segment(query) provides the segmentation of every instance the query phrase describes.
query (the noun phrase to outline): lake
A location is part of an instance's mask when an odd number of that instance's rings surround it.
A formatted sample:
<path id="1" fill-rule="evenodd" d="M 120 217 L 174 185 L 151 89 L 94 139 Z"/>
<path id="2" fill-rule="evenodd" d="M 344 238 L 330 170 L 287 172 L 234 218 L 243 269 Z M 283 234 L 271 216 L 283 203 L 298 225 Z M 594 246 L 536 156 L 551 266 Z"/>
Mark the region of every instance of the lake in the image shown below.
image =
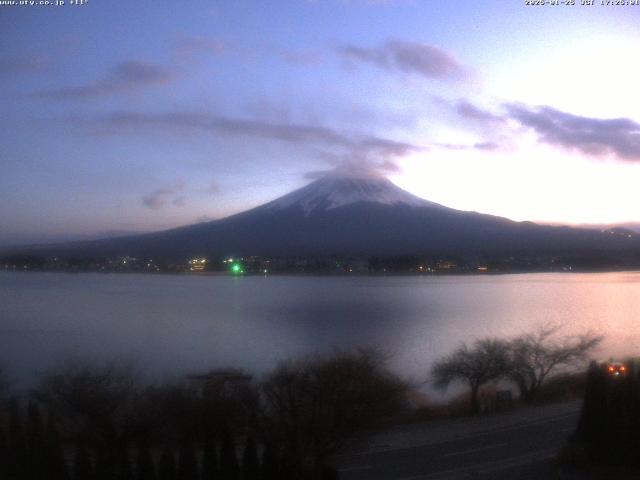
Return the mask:
<path id="1" fill-rule="evenodd" d="M 26 273 L 0 272 L 0 360 L 18 384 L 27 385 L 36 375 L 68 360 L 85 362 L 112 359 L 131 359 L 143 373 L 159 378 L 202 372 L 215 367 L 237 366 L 261 374 L 281 360 L 310 353 L 357 346 L 380 346 L 392 354 L 392 367 L 418 381 L 425 378 L 432 361 L 464 341 L 487 335 L 509 336 L 524 332 L 546 323 L 561 324 L 566 335 L 589 330 L 607 336 L 596 356 L 605 357 L 640 353 L 640 272 L 596 273 L 568 273 L 455 276 L 214 276 L 182 275 Z"/>

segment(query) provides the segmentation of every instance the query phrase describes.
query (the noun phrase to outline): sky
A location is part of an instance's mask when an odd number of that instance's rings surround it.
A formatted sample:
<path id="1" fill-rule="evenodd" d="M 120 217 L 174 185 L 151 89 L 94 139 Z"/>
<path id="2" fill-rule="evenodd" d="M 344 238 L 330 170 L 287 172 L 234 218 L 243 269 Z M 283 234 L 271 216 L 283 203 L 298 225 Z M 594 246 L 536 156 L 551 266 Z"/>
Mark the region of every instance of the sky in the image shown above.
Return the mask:
<path id="1" fill-rule="evenodd" d="M 89 0 L 79 6 L 68 0 L 59 5 L 12 5 L 0 1 L 0 226 L 0 244 L 57 241 L 157 230 L 219 218 L 265 203 L 329 172 L 384 176 L 414 194 L 449 207 L 498 215 L 519 220 L 574 224 L 640 223 L 640 71 L 636 48 L 640 43 L 640 6 L 574 5 L 526 6 L 524 0 L 485 0 L 481 2 L 439 2 L 411 0 L 282 0 L 271 2 L 242 0 L 173 2 Z"/>

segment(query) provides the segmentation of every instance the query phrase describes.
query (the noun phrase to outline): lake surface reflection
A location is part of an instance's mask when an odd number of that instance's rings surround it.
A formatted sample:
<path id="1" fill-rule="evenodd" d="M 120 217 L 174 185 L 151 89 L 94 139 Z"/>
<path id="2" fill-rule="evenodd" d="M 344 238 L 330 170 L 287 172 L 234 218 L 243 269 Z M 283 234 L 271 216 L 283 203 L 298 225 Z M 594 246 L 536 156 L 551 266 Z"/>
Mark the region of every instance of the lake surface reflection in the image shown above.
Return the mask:
<path id="1" fill-rule="evenodd" d="M 69 274 L 0 272 L 0 361 L 20 383 L 26 384 L 34 375 L 69 359 L 83 360 L 132 359 L 143 373 L 159 378 L 225 366 L 238 366 L 260 374 L 282 359 L 331 349 L 375 345 L 393 353 L 392 366 L 417 380 L 424 379 L 433 359 L 452 350 L 460 342 L 487 335 L 507 336 L 526 331 L 544 323 L 564 324 L 563 332 L 568 334 L 588 330 L 607 336 L 597 356 L 640 354 L 640 272 L 581 274 L 526 274 L 493 276 L 377 277 L 249 276 L 245 277 L 120 274 Z"/>

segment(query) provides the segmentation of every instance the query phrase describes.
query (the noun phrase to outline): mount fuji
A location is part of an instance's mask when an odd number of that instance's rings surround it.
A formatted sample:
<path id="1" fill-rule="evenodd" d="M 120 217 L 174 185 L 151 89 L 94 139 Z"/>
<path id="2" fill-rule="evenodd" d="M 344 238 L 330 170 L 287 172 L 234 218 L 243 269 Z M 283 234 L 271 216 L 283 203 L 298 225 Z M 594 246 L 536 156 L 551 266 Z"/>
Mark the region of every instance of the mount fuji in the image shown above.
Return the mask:
<path id="1" fill-rule="evenodd" d="M 273 209 L 293 208 L 300 209 L 307 215 L 315 211 L 333 209 L 359 202 L 392 205 L 404 204 L 409 206 L 424 207 L 436 207 L 445 208 L 440 205 L 423 199 L 401 189 L 385 178 L 374 177 L 370 178 L 364 178 L 345 176 L 326 176 L 302 188 L 277 199 L 264 206 Z"/>
<path id="2" fill-rule="evenodd" d="M 160 232 L 101 240 L 34 247 L 24 250 L 30 254 L 69 256 L 107 256 L 126 255 L 150 258 L 182 259 L 197 255 L 216 257 L 231 255 L 296 256 L 329 255 L 387 256 L 391 255 L 472 256 L 497 257 L 543 255 L 548 256 L 559 255 L 620 256 L 636 259 L 640 258 L 640 241 L 636 235 L 614 235 L 604 231 L 541 225 L 530 222 L 517 222 L 495 216 L 452 209 L 423 199 L 404 191 L 385 178 L 378 178 L 329 175 L 259 207 L 221 219 Z"/>

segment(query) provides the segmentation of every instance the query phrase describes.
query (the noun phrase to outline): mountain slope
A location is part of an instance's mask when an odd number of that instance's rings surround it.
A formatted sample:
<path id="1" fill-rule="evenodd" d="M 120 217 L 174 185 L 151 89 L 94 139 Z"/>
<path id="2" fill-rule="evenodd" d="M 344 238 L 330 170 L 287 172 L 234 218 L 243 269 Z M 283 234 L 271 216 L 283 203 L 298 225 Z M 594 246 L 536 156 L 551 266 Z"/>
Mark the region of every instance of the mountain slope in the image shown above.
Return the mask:
<path id="1" fill-rule="evenodd" d="M 262 206 L 220 220 L 149 234 L 29 249 L 31 254 L 70 256 L 108 256 L 125 255 L 179 259 L 197 255 L 219 256 L 236 255 L 304 256 L 313 255 L 464 255 L 493 256 L 498 257 L 532 255 L 620 255 L 637 257 L 640 247 L 638 237 L 607 235 L 601 231 L 537 225 L 530 222 L 515 222 L 495 216 L 454 210 L 417 197 L 399 188 L 388 180 L 376 178 L 326 177 Z"/>

